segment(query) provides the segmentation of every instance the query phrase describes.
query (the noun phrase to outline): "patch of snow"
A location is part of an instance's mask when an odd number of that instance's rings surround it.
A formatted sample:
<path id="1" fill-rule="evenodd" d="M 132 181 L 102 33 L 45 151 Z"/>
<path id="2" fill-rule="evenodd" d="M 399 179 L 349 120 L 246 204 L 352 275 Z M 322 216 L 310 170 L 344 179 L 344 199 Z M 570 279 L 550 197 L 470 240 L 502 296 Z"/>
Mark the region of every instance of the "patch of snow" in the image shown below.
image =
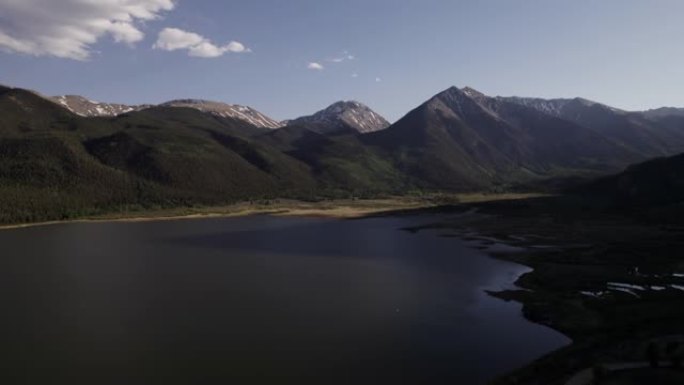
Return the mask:
<path id="1" fill-rule="evenodd" d="M 677 290 L 684 291 L 684 286 L 682 285 L 670 285 L 670 287 Z"/>
<path id="2" fill-rule="evenodd" d="M 220 117 L 237 119 L 245 121 L 255 126 L 260 127 L 274 129 L 282 127 L 282 124 L 247 106 L 226 104 L 226 103 L 192 99 L 183 99 L 166 102 L 162 104 L 163 106 L 174 107 L 185 107 L 192 108 Z"/>
<path id="3" fill-rule="evenodd" d="M 631 295 L 637 298 L 640 298 L 640 296 L 633 291 L 629 289 L 620 287 L 611 287 L 613 288 L 608 288 L 611 290 L 623 292 Z"/>
<path id="4" fill-rule="evenodd" d="M 608 282 L 607 284 L 609 288 L 610 289 L 615 288 L 619 288 L 633 290 L 645 291 L 646 290 L 643 286 L 631 284 L 621 283 L 612 282 Z"/>

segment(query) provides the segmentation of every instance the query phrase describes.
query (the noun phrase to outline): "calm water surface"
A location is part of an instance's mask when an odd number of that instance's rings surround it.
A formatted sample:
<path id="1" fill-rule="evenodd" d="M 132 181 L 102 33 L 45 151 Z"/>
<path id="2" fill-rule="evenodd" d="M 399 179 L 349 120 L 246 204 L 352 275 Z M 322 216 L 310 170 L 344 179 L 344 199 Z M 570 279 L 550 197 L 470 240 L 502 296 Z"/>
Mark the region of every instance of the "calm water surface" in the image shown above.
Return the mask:
<path id="1" fill-rule="evenodd" d="M 520 305 L 490 298 L 482 290 L 510 287 L 524 267 L 491 258 L 468 243 L 433 232 L 409 233 L 398 229 L 436 220 L 432 217 L 385 218 L 349 221 L 344 220 L 257 216 L 253 217 L 164 222 L 72 224 L 0 231 L 0 283 L 2 376 L 13 383 L 132 384 L 280 384 L 285 383 L 308 384 L 481 384 L 567 343 L 568 339 L 549 329 L 528 322 L 521 316 Z"/>

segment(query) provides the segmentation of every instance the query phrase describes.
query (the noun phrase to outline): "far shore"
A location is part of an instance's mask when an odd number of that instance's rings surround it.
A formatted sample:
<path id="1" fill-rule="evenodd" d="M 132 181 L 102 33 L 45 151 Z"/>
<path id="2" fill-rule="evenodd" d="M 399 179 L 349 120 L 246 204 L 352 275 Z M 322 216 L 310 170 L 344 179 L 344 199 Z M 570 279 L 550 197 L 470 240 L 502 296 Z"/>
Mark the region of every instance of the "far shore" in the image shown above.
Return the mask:
<path id="1" fill-rule="evenodd" d="M 379 215 L 410 210 L 428 209 L 443 206 L 471 203 L 504 200 L 514 200 L 540 196 L 540 194 L 455 194 L 441 195 L 423 196 L 404 196 L 376 199 L 344 199 L 313 202 L 279 199 L 269 201 L 236 203 L 231 205 L 208 207 L 182 207 L 178 208 L 143 211 L 121 212 L 114 212 L 102 215 L 62 220 L 0 225 L 0 230 L 5 230 L 73 223 L 130 222 L 172 221 L 217 218 L 224 218 L 257 215 L 324 217 L 343 219 L 361 218 L 373 215 Z"/>

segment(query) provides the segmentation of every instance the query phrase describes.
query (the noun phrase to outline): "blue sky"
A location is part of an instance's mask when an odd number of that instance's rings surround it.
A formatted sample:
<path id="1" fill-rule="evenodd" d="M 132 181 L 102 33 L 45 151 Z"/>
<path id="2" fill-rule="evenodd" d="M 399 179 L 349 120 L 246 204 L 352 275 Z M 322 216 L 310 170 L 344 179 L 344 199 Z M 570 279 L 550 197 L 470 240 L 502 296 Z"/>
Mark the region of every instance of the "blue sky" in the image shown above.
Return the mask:
<path id="1" fill-rule="evenodd" d="M 309 114 L 339 100 L 355 99 L 365 103 L 393 121 L 437 92 L 452 85 L 471 86 L 487 94 L 551 97 L 581 96 L 626 109 L 643 109 L 664 106 L 684 106 L 684 0 L 589 0 L 349 0 L 343 1 L 305 0 L 0 0 L 0 83 L 34 89 L 47 94 L 80 94 L 101 101 L 129 103 L 156 103 L 175 98 L 202 98 L 252 106 L 279 120 Z M 160 41 L 160 33 L 169 27 L 178 33 L 166 33 L 167 40 Z M 95 22 L 82 24 L 89 18 Z"/>

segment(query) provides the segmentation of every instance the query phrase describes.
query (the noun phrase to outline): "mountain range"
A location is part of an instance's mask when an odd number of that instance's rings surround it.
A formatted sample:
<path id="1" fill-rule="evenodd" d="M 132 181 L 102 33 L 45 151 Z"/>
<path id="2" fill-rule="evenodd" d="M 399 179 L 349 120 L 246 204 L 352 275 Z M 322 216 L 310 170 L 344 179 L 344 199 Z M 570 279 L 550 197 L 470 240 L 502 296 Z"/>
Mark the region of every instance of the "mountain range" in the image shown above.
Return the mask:
<path id="1" fill-rule="evenodd" d="M 583 99 L 545 99 L 487 96 L 473 89 L 452 87 L 439 93 L 392 124 L 365 105 L 353 101 L 336 103 L 310 116 L 279 122 L 250 107 L 193 99 L 171 101 L 157 105 L 132 106 L 94 102 L 79 96 L 48 97 L 20 88 L 0 87 L 0 205 L 5 208 L 0 214 L 0 222 L 58 219 L 131 207 L 165 207 L 182 205 L 226 203 L 240 200 L 282 197 L 313 199 L 333 196 L 399 194 L 415 191 L 503 191 L 554 187 L 620 172 L 631 164 L 684 152 L 684 115 L 680 109 L 667 108 L 642 112 L 628 112 Z"/>
<path id="2" fill-rule="evenodd" d="M 162 103 L 155 107 L 169 107 L 191 108 L 217 116 L 242 120 L 256 127 L 272 129 L 276 129 L 289 125 L 297 125 L 306 126 L 312 130 L 327 134 L 337 134 L 355 132 L 366 133 L 381 130 L 386 128 L 391 124 L 381 116 L 362 103 L 354 101 L 340 101 L 312 115 L 281 122 L 271 118 L 251 107 L 214 101 L 194 99 L 178 99 Z M 97 102 L 82 96 L 74 95 L 45 97 L 77 115 L 84 117 L 113 117 L 135 111 L 139 111 L 156 106 L 151 104 L 135 105 Z"/>
<path id="3" fill-rule="evenodd" d="M 465 185 L 480 188 L 503 187 L 550 179 L 588 177 L 616 172 L 630 164 L 654 157 L 675 154 L 684 151 L 684 119 L 675 115 L 659 118 L 649 118 L 640 113 L 628 113 L 583 99 L 553 100 L 489 97 L 468 87 L 461 89 L 453 87 L 438 94 L 411 112 L 387 129 L 362 138 L 368 143 L 384 149 L 407 174 L 417 177 L 434 188 L 463 189 Z"/>
<path id="4" fill-rule="evenodd" d="M 76 95 L 64 95 L 60 96 L 48 97 L 48 99 L 62 106 L 72 112 L 80 116 L 87 117 L 111 117 L 133 111 L 135 111 L 149 107 L 145 105 L 135 106 L 111 103 L 102 103 L 88 99 L 82 96 Z"/>

